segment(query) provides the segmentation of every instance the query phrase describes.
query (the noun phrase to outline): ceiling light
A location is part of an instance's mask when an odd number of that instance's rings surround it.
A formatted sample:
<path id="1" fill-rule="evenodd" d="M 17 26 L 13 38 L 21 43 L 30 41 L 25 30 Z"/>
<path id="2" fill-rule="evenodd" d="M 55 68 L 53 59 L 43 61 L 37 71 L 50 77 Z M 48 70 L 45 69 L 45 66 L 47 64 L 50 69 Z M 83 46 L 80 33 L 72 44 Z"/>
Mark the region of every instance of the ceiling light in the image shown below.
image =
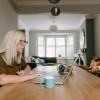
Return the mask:
<path id="1" fill-rule="evenodd" d="M 59 2 L 61 0 L 49 0 L 50 3 L 55 4 Z"/>
<path id="2" fill-rule="evenodd" d="M 56 32 L 57 30 L 57 26 L 55 25 L 51 25 L 49 28 L 50 31 L 52 32 Z"/>
<path id="3" fill-rule="evenodd" d="M 53 7 L 51 10 L 51 14 L 55 16 L 58 16 L 60 13 L 60 9 L 57 7 Z"/>

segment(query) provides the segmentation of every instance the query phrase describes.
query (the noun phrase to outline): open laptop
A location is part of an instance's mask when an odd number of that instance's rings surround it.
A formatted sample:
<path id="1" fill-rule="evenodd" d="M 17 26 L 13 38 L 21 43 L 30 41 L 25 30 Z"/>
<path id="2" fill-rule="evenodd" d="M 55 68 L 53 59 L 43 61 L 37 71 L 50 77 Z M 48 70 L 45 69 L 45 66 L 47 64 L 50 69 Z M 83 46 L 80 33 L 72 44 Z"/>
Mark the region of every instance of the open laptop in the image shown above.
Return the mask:
<path id="1" fill-rule="evenodd" d="M 49 76 L 53 76 L 55 79 L 55 84 L 64 84 L 65 82 L 68 78 L 72 70 L 72 69 L 71 67 L 70 71 L 62 75 L 57 72 L 54 72 L 46 73 L 42 76 L 38 76 L 32 80 L 34 80 L 34 83 L 44 83 L 44 77 Z"/>

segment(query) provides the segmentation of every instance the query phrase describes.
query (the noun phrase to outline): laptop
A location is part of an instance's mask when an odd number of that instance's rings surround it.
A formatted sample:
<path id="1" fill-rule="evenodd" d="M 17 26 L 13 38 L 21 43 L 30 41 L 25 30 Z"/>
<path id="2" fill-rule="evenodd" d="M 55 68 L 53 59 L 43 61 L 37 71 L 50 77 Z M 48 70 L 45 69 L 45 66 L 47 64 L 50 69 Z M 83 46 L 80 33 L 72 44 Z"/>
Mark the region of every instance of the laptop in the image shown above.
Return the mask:
<path id="1" fill-rule="evenodd" d="M 42 76 L 38 76 L 32 80 L 34 80 L 34 83 L 41 84 L 39 83 L 44 83 L 44 77 L 49 76 L 53 76 L 55 79 L 55 84 L 64 84 L 65 82 L 68 78 L 72 70 L 72 67 L 69 72 L 66 72 L 66 73 L 62 75 L 57 72 L 54 72 L 46 73 Z"/>

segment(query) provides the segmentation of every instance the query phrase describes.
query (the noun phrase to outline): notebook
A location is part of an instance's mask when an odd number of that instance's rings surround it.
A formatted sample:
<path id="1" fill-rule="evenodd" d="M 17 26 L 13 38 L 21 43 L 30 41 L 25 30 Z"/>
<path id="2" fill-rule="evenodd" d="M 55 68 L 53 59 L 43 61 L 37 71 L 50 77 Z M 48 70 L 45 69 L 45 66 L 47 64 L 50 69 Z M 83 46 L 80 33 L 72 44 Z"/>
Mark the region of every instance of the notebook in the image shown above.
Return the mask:
<path id="1" fill-rule="evenodd" d="M 62 75 L 57 72 L 54 72 L 46 73 L 42 76 L 38 76 L 32 80 L 34 80 L 34 83 L 44 83 L 44 77 L 49 76 L 53 76 L 55 79 L 55 84 L 64 84 L 65 82 L 68 78 L 70 73 L 71 73 L 72 69 L 72 67 L 69 72 L 66 72 L 66 73 Z"/>

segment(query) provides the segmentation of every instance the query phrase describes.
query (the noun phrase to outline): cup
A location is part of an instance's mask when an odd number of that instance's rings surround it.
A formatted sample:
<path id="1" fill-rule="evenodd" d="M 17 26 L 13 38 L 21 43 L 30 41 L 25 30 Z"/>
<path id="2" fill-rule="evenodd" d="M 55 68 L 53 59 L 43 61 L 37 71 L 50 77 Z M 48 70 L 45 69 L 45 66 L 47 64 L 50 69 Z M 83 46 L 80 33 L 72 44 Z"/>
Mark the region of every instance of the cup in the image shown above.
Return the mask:
<path id="1" fill-rule="evenodd" d="M 55 86 L 55 78 L 51 76 L 46 76 L 48 77 L 44 77 L 44 86 L 47 88 L 54 88 Z"/>

